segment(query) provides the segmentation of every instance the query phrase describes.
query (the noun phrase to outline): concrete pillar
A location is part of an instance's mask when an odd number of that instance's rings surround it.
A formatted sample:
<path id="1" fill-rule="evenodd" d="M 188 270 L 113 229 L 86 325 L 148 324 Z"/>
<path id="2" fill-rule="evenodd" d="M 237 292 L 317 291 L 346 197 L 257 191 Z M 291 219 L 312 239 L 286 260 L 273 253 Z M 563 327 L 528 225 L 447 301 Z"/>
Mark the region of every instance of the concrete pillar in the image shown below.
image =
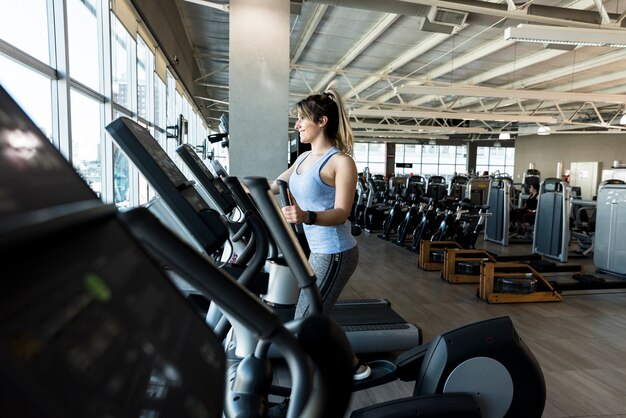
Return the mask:
<path id="1" fill-rule="evenodd" d="M 288 158 L 289 66 L 290 4 L 288 0 L 230 0 L 230 61 L 229 72 L 230 76 L 229 137 L 229 174 L 242 178 L 250 175 L 261 176 L 273 179 L 287 168 Z"/>

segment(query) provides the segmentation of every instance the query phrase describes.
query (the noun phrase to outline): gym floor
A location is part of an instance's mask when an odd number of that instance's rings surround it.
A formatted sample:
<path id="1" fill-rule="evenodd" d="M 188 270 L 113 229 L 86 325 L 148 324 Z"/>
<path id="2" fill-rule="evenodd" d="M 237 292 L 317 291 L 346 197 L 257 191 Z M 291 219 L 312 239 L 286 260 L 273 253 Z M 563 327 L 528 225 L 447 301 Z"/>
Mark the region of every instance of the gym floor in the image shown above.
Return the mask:
<path id="1" fill-rule="evenodd" d="M 422 329 L 425 343 L 438 334 L 468 323 L 502 315 L 510 316 L 518 333 L 535 355 L 543 370 L 547 389 L 547 398 L 543 418 L 569 417 L 599 417 L 626 418 L 626 307 L 626 289 L 563 292 L 562 302 L 548 302 L 489 304 L 476 296 L 477 284 L 453 284 L 441 279 L 441 271 L 424 271 L 417 267 L 417 255 L 390 242 L 382 240 L 374 233 L 363 232 L 358 238 L 360 253 L 359 266 L 342 294 L 341 299 L 372 298 L 387 298 L 393 307 L 407 322 L 416 324 Z M 412 395 L 413 384 L 406 382 L 392 382 L 375 388 L 354 393 L 346 418 L 352 410 L 376 403 Z M 501 255 L 530 254 L 531 244 L 513 244 L 506 247 L 484 241 L 480 238 L 477 247 Z M 572 258 L 568 264 L 582 264 L 583 273 L 594 274 L 593 255 L 586 259 Z M 577 245 L 571 245 L 570 251 L 576 249 Z"/>

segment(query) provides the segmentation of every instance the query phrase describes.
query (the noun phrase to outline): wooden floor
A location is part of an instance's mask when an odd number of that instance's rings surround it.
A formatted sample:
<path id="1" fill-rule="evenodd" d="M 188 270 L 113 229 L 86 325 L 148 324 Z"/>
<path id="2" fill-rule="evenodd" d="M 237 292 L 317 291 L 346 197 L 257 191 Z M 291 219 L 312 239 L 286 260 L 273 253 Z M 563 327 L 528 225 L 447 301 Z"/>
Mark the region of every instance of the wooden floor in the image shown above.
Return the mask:
<path id="1" fill-rule="evenodd" d="M 585 291 L 563 293 L 563 302 L 489 304 L 476 297 L 476 284 L 452 284 L 442 280 L 439 271 L 423 271 L 417 267 L 417 255 L 369 233 L 364 232 L 358 237 L 360 252 L 359 266 L 342 294 L 342 299 L 367 298 L 387 298 L 391 303 L 392 308 L 408 322 L 416 324 L 422 329 L 425 343 L 438 334 L 471 322 L 502 315 L 510 316 L 518 333 L 535 355 L 543 370 L 547 388 L 547 400 L 543 416 L 548 418 L 567 417 L 626 417 L 626 290 Z M 353 410 L 370 404 L 411 395 L 412 385 L 405 382 L 393 382 L 375 388 L 354 393 L 347 416 Z M 477 246 L 499 254 L 521 254 L 531 252 L 530 244 L 516 244 L 505 247 L 481 240 Z M 570 264 L 582 262 L 586 273 L 594 273 L 593 260 L 570 259 Z"/>

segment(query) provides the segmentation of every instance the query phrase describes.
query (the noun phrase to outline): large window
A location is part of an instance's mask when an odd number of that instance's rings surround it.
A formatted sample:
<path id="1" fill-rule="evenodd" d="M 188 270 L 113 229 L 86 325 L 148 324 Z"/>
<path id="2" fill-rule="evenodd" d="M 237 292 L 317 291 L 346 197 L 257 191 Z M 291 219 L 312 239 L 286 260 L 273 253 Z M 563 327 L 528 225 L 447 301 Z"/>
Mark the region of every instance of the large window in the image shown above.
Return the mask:
<path id="1" fill-rule="evenodd" d="M 102 160 L 102 151 L 100 138 L 102 134 L 101 117 L 101 109 L 102 105 L 91 98 L 77 91 L 72 90 L 71 95 L 71 125 L 72 147 L 72 161 L 75 168 L 83 178 L 100 197 L 102 190 L 102 172 L 101 168 Z"/>
<path id="2" fill-rule="evenodd" d="M 359 172 L 361 172 L 368 167 L 371 174 L 385 174 L 386 154 L 387 145 L 383 143 L 354 143 L 354 158 Z"/>
<path id="3" fill-rule="evenodd" d="M 476 169 L 479 174 L 486 172 L 491 174 L 493 173 L 506 174 L 513 177 L 515 153 L 515 149 L 511 147 L 477 147 Z"/>
<path id="4" fill-rule="evenodd" d="M 396 166 L 394 174 L 399 176 L 413 174 L 417 174 L 427 177 L 434 175 L 441 175 L 450 178 L 455 174 L 465 173 L 467 170 L 467 146 L 463 145 L 442 145 L 396 144 L 395 160 Z"/>
<path id="5" fill-rule="evenodd" d="M 98 92 L 103 93 L 101 82 L 101 70 L 104 66 L 100 61 L 100 55 L 101 47 L 99 42 L 98 29 L 98 2 L 95 0 L 68 0 L 67 3 L 69 58 L 70 67 L 69 72 L 72 78 Z M 33 30 L 32 25 L 29 29 Z"/>
<path id="6" fill-rule="evenodd" d="M 64 0 L 21 0 L 17 2 L 3 1 L 0 5 L 0 83 L 70 162 L 81 176 L 104 201 L 126 207 L 145 203 L 156 193 L 105 131 L 106 124 L 122 115 L 137 121 L 148 129 L 163 148 L 175 159 L 175 141 L 166 138 L 166 127 L 175 124 L 180 113 L 189 121 L 194 144 L 202 144 L 208 133 L 203 117 L 176 76 L 167 71 L 169 64 L 146 25 L 137 19 L 130 0 Z M 227 150 L 221 149 L 223 157 L 227 161 Z"/>
<path id="7" fill-rule="evenodd" d="M 9 93 L 28 115 L 50 139 L 52 136 L 51 80 L 32 70 L 18 63 L 0 55 L 0 83 Z"/>
<path id="8" fill-rule="evenodd" d="M 467 172 L 467 145 L 395 144 L 395 162 L 394 175 L 399 176 L 417 174 L 427 177 L 434 175 L 440 175 L 450 178 L 455 174 L 463 174 Z M 387 158 L 387 145 L 379 143 L 356 143 L 354 149 L 354 158 L 359 172 L 368 167 L 371 174 L 387 174 L 385 170 Z"/>
<path id="9" fill-rule="evenodd" d="M 117 104 L 128 109 L 133 109 L 132 82 L 132 78 L 133 49 L 135 45 L 129 34 L 119 20 L 113 17 L 112 22 L 113 41 L 111 46 L 112 52 L 112 89 L 113 101 Z"/>

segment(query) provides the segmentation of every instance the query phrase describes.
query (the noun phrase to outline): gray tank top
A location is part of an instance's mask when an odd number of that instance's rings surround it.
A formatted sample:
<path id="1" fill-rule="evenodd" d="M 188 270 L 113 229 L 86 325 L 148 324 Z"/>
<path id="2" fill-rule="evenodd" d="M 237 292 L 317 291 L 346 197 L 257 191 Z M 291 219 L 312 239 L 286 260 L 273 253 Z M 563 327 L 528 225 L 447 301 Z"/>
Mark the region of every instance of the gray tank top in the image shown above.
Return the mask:
<path id="1" fill-rule="evenodd" d="M 341 151 L 334 146 L 314 164 L 305 171 L 298 174 L 299 166 L 310 154 L 303 157 L 298 163 L 289 180 L 289 187 L 298 204 L 302 210 L 321 211 L 333 209 L 335 200 L 336 189 L 324 183 L 320 176 L 320 172 L 331 156 Z M 312 253 L 327 254 L 336 254 L 353 248 L 357 243 L 351 232 L 351 222 L 347 219 L 344 224 L 332 226 L 303 225 L 308 244 Z"/>

